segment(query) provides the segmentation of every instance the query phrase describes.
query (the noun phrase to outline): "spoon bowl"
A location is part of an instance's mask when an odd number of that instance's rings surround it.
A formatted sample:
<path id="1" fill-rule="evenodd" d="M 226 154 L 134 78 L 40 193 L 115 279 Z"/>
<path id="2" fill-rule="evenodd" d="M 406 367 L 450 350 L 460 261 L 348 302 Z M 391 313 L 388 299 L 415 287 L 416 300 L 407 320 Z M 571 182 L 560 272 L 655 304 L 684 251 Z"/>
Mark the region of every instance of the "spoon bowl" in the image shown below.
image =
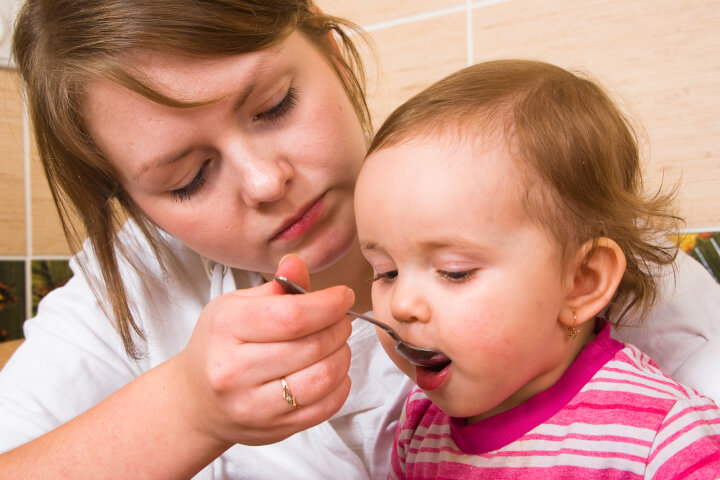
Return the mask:
<path id="1" fill-rule="evenodd" d="M 369 322 L 387 332 L 395 342 L 395 348 L 398 353 L 412 364 L 422 367 L 437 370 L 442 368 L 451 362 L 448 357 L 440 351 L 428 348 L 413 345 L 404 341 L 395 330 L 381 322 L 369 316 L 357 313 L 352 311 L 348 311 L 347 315 Z M 285 277 L 281 276 L 275 276 L 274 278 L 285 290 L 288 294 L 302 294 L 307 293 L 307 291 Z"/>

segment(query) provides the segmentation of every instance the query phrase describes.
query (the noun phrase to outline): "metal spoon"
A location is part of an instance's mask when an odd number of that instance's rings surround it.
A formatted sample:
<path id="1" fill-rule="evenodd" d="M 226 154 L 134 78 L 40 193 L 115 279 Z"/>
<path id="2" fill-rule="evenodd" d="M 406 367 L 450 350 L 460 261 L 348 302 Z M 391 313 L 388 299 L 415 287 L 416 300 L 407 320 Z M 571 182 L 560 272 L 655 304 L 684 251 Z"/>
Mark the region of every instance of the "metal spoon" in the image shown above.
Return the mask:
<path id="1" fill-rule="evenodd" d="M 419 366 L 427 368 L 436 369 L 449 363 L 450 361 L 446 355 L 439 351 L 427 348 L 415 346 L 403 341 L 399 335 L 390 327 L 371 317 L 348 310 L 347 315 L 363 320 L 367 321 L 386 331 L 395 342 L 395 349 L 399 354 L 413 364 Z M 308 292 L 285 277 L 281 276 L 275 276 L 274 279 L 284 288 L 287 293 L 294 294 L 303 294 Z"/>

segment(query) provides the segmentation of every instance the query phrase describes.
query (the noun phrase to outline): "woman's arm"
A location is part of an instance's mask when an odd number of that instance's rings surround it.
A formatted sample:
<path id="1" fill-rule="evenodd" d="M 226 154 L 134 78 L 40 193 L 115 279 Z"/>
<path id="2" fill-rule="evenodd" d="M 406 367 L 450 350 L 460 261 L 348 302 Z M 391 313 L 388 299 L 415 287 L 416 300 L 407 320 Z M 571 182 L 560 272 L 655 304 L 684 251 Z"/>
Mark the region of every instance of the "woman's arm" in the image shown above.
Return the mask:
<path id="1" fill-rule="evenodd" d="M 195 431 L 184 401 L 177 398 L 185 393 L 167 379 L 178 374 L 172 371 L 177 368 L 176 361 L 172 359 L 143 375 L 119 390 L 96 406 L 52 431 L 0 456 L 0 468 L 7 479 L 48 478 L 67 479 L 90 478 L 190 478 L 226 449 L 229 445 Z"/>
<path id="2" fill-rule="evenodd" d="M 279 287 L 271 283 L 250 290 L 234 292 L 217 298 L 204 309 L 187 348 L 174 357 L 141 375 L 90 409 L 44 435 L 0 456 L 0 468 L 5 478 L 183 478 L 192 476 L 234 443 L 261 444 L 274 442 L 325 420 L 340 408 L 349 392 L 349 351 L 345 342 L 350 332 L 350 325 L 344 314 L 352 302 L 352 292 L 343 286 L 301 296 L 278 296 Z M 280 379 L 284 375 L 303 408 L 293 409 L 280 396 Z M 13 364 L 9 373 L 3 372 L 3 390 L 11 384 Z M 83 387 L 67 382 L 65 386 L 69 391 Z M 54 393 L 62 397 L 63 390 Z"/>

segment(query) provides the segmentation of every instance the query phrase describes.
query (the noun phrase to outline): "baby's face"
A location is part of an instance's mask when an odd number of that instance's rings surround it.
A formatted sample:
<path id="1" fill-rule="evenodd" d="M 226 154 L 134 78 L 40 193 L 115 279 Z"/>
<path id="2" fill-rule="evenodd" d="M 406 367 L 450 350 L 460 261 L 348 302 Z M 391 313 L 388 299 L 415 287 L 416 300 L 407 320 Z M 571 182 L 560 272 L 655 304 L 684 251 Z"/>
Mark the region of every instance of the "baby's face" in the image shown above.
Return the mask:
<path id="1" fill-rule="evenodd" d="M 374 270 L 372 297 L 375 317 L 397 329 L 401 336 L 410 343 L 443 351 L 453 362 L 439 372 L 414 367 L 394 352 L 394 344 L 383 332 L 378 332 L 385 349 L 399 367 L 421 387 L 438 406 L 452 416 L 476 419 L 511 408 L 553 384 L 565 369 L 568 341 L 565 327 L 557 319 L 570 283 L 562 274 L 557 245 L 528 215 L 521 202 L 522 189 L 507 149 L 496 136 L 463 142 L 456 136 L 421 138 L 374 152 L 365 162 L 356 188 L 355 209 L 362 251 Z"/>

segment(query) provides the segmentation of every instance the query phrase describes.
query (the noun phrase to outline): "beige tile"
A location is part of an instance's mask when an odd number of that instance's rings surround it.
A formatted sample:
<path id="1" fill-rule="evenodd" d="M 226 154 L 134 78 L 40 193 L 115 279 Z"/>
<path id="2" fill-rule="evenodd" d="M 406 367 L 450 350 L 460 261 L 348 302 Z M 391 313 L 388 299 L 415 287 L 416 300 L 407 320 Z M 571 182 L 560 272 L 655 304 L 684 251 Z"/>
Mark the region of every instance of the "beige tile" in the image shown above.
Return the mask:
<path id="1" fill-rule="evenodd" d="M 32 219 L 32 243 L 33 255 L 69 255 L 69 251 L 53 199 L 45 177 L 42 168 L 36 149 L 32 147 L 31 162 L 31 197 Z"/>
<path id="2" fill-rule="evenodd" d="M 23 157 L 22 100 L 15 71 L 0 69 L 0 151 L 2 155 L 0 162 L 0 205 L 0 255 L 22 256 L 26 254 L 25 215 L 24 168 Z"/>
<path id="3" fill-rule="evenodd" d="M 334 15 L 343 17 L 364 26 L 386 21 L 456 7 L 461 8 L 466 6 L 466 2 L 462 0 L 368 0 L 364 1 L 352 0 L 318 0 L 318 5 L 325 11 Z"/>
<path id="4" fill-rule="evenodd" d="M 366 61 L 370 70 L 368 96 L 376 127 L 395 108 L 403 101 L 439 79 L 467 64 L 466 27 L 466 13 L 455 13 L 415 22 L 394 26 L 390 28 L 377 30 L 371 33 L 376 50 L 378 62 Z M 366 59 L 371 57 L 366 53 Z"/>
<path id="5" fill-rule="evenodd" d="M 586 69 L 604 84 L 622 104 L 627 105 L 632 117 L 640 119 L 647 133 L 648 184 L 656 188 L 664 176 L 666 184 L 682 178 L 679 202 L 682 215 L 687 217 L 689 227 L 720 226 L 720 124 L 717 113 L 720 108 L 720 49 L 720 4 L 715 0 L 647 0 L 628 2 L 621 0 L 579 0 L 571 3 L 557 0 L 514 0 L 473 10 L 473 46 L 476 61 L 501 57 L 540 58 L 566 67 Z"/>

